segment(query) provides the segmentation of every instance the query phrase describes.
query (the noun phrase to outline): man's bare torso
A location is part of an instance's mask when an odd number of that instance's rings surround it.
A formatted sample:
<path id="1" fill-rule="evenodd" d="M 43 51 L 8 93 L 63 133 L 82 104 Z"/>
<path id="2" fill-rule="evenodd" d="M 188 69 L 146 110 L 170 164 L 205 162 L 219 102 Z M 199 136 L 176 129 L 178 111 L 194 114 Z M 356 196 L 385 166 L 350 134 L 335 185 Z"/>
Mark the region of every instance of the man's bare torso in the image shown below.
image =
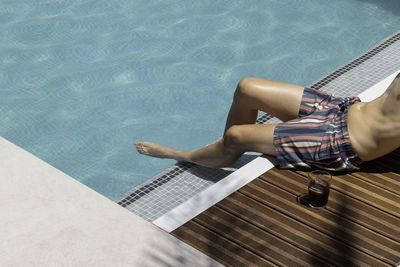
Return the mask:
<path id="1" fill-rule="evenodd" d="M 397 77 L 382 96 L 370 102 L 363 102 L 352 105 L 349 110 L 348 117 L 348 126 L 351 143 L 359 157 L 364 161 L 373 160 L 389 153 L 400 147 L 400 76 Z"/>

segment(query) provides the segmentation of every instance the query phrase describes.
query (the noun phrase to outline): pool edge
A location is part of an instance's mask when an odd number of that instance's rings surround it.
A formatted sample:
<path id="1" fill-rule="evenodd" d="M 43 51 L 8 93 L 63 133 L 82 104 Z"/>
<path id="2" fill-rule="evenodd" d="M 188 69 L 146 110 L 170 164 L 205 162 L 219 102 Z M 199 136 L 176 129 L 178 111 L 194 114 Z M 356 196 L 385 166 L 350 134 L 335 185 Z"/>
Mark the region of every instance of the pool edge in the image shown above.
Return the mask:
<path id="1" fill-rule="evenodd" d="M 349 73 L 353 75 L 359 75 L 358 70 L 363 71 L 363 66 L 368 64 L 378 58 L 380 53 L 385 51 L 400 40 L 400 31 L 399 31 L 384 39 L 373 47 L 365 51 L 360 55 L 345 63 L 326 75 L 307 86 L 316 89 L 322 89 L 325 91 L 332 93 L 335 91 L 335 82 L 342 79 L 346 80 Z M 155 221 L 170 211 L 183 203 L 189 199 L 176 201 L 174 200 L 170 207 L 166 207 L 161 215 L 156 214 L 149 203 L 141 204 L 135 204 L 143 198 L 147 203 L 148 201 L 146 197 L 152 198 L 151 194 L 155 195 L 159 198 L 162 198 L 163 191 L 151 191 L 145 187 L 139 188 L 141 185 L 139 187 L 135 187 L 130 190 L 121 196 L 116 202 L 149 221 Z M 171 184 L 174 179 L 178 179 L 180 175 L 178 172 L 182 171 L 184 175 L 191 166 L 181 170 L 180 166 L 176 164 L 171 167 L 171 171 L 163 172 L 158 176 L 153 177 L 152 179 L 163 181 L 163 190 L 168 192 L 168 184 Z M 364 82 L 364 88 L 368 88 L 374 84 L 376 80 L 382 79 L 391 73 L 390 66 L 386 70 L 379 74 L 380 77 Z M 258 122 L 261 123 L 267 123 L 273 120 L 272 116 L 266 114 L 259 117 Z M 155 201 L 158 214 L 160 214 L 160 202 Z M 175 194 L 177 199 L 181 197 L 178 192 L 178 194 Z M 144 213 L 140 210 L 145 210 L 149 210 Z M 179 184 L 177 183 L 171 187 L 175 187 Z M 197 191 L 199 193 L 207 188 Z M 366 77 L 365 72 L 361 76 Z M 166 178 L 156 178 L 164 176 Z M 359 79 L 354 77 L 350 79 Z M 218 179 L 214 182 L 217 183 Z M 167 198 L 165 201 L 169 201 Z"/>
<path id="2" fill-rule="evenodd" d="M 0 265 L 5 266 L 56 266 L 60 265 L 73 266 L 176 266 L 183 262 L 194 265 L 200 262 L 204 266 L 220 266 L 217 262 L 200 252 L 118 205 L 112 201 L 0 136 L 0 188 L 1 194 L 0 211 L 3 216 L 0 225 L 0 235 L 2 239 Z"/>

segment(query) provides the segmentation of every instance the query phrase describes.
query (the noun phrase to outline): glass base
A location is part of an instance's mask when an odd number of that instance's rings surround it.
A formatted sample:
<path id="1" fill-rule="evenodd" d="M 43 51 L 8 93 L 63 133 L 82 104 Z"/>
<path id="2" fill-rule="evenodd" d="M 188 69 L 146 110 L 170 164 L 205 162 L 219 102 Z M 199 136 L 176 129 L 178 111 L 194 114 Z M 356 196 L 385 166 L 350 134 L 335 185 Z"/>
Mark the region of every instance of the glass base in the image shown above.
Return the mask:
<path id="1" fill-rule="evenodd" d="M 314 202 L 316 201 L 313 201 L 309 194 L 305 193 L 304 193 L 302 194 L 301 194 L 296 197 L 296 201 L 300 204 L 306 207 L 316 209 L 322 209 L 326 207 L 326 204 L 322 205 L 319 205 Z"/>

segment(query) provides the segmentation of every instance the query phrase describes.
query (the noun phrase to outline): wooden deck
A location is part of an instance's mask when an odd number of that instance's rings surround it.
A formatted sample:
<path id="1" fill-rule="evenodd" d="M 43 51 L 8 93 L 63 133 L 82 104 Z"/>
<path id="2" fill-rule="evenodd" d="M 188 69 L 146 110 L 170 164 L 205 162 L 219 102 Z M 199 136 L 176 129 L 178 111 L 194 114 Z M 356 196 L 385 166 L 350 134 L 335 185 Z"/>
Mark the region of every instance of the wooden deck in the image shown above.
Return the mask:
<path id="1" fill-rule="evenodd" d="M 334 175 L 327 207 L 321 210 L 309 209 L 296 203 L 296 195 L 307 191 L 307 172 L 272 169 L 174 231 L 173 235 L 227 266 L 282 266 L 325 266 L 329 265 L 346 266 L 393 266 L 400 261 L 400 149 L 385 157 L 363 165 L 363 171 L 344 175 Z"/>

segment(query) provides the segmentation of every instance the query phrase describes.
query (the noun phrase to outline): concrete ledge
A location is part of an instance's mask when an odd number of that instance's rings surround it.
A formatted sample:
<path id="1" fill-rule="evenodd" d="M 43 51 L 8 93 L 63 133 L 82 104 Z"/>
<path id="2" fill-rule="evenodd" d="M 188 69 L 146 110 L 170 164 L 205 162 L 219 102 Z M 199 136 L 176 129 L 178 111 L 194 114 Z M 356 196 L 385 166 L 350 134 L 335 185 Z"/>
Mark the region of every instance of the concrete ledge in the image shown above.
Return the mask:
<path id="1" fill-rule="evenodd" d="M 39 159 L 22 149 L 0 137 L 0 241 L 0 266 L 141 266 L 220 266 L 215 261 L 158 228 Z"/>

